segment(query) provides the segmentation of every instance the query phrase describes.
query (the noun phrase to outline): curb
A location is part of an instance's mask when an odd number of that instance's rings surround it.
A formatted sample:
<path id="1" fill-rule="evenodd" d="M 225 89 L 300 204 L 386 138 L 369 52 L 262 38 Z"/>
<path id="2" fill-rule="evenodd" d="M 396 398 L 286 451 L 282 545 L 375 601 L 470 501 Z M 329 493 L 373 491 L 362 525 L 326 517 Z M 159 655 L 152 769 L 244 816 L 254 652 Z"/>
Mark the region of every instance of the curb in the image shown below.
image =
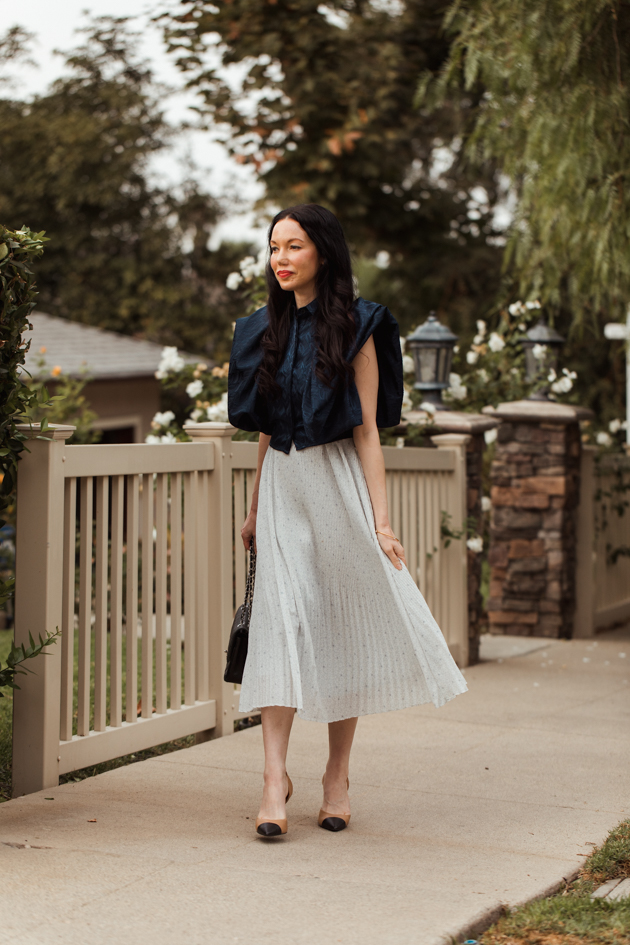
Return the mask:
<path id="1" fill-rule="evenodd" d="M 530 896 L 510 904 L 503 902 L 498 902 L 478 913 L 463 925 L 445 933 L 429 945 L 455 945 L 482 934 L 508 910 L 513 911 L 531 902 L 552 896 L 567 884 L 574 881 L 578 876 L 581 870 L 580 864 L 560 879 L 540 889 Z"/>

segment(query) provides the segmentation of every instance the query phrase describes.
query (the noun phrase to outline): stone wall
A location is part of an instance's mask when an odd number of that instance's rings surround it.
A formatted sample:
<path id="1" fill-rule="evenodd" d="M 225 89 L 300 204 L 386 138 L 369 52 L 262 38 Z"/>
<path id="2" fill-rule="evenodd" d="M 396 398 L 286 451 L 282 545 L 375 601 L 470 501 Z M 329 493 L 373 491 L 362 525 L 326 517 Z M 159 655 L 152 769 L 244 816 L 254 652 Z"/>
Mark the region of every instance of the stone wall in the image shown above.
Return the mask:
<path id="1" fill-rule="evenodd" d="M 572 635 L 575 600 L 576 532 L 576 510 L 579 499 L 579 478 L 581 446 L 577 409 L 554 404 L 538 404 L 538 417 L 531 402 L 525 402 L 527 406 L 519 416 L 519 404 L 503 405 L 492 413 L 503 420 L 498 430 L 496 451 L 491 473 L 492 516 L 489 561 L 491 568 L 490 598 L 488 607 L 491 632 L 566 638 Z"/>

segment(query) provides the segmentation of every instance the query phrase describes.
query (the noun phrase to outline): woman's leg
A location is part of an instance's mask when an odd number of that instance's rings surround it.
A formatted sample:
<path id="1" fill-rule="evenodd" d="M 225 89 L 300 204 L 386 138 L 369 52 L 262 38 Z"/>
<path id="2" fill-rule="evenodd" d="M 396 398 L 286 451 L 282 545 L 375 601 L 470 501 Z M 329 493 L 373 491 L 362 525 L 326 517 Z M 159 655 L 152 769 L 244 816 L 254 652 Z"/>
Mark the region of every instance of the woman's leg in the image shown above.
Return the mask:
<path id="1" fill-rule="evenodd" d="M 290 733 L 295 713 L 295 708 L 279 706 L 270 706 L 261 708 L 261 713 L 265 759 L 263 796 L 258 817 L 273 820 L 286 817 L 285 803 L 288 787 L 286 768 L 286 759 Z"/>
<path id="2" fill-rule="evenodd" d="M 332 814 L 350 814 L 350 807 L 347 786 L 347 781 L 349 774 L 349 760 L 358 718 L 350 718 L 329 724 L 329 756 L 324 779 L 324 800 L 323 809 Z"/>

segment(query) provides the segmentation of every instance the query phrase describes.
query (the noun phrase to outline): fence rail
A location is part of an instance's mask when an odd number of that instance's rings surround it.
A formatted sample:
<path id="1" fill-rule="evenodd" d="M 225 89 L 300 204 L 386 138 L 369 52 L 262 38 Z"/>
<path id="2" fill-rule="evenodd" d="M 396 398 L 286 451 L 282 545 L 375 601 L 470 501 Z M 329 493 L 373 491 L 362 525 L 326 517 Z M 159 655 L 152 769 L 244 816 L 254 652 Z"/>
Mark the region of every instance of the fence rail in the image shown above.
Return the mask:
<path id="1" fill-rule="evenodd" d="M 232 441 L 233 428 L 228 424 L 189 424 L 192 444 L 154 445 L 66 446 L 72 427 L 54 427 L 51 440 L 32 439 L 19 467 L 16 573 L 16 641 L 60 627 L 62 642 L 37 659 L 14 697 L 14 795 L 19 795 L 58 784 L 58 775 L 190 734 L 213 738 L 231 733 L 239 716 L 237 689 L 223 682 L 224 653 L 233 612 L 245 593 L 246 558 L 238 533 L 252 497 L 258 444 Z M 444 632 L 455 659 L 463 666 L 467 661 L 466 548 L 460 539 L 445 547 L 441 534 L 441 513 L 448 513 L 453 529 L 462 528 L 465 517 L 465 435 L 435 436 L 437 449 L 384 449 L 392 526 L 405 545 L 410 572 L 419 585 Z"/>

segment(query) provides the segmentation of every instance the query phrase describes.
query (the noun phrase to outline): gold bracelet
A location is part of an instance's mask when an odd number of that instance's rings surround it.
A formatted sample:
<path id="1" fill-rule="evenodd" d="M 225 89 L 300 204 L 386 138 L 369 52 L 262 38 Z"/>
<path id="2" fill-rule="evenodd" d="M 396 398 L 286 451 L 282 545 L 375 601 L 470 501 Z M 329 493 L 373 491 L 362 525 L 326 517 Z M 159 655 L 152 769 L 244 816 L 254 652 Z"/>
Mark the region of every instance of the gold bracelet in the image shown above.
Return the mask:
<path id="1" fill-rule="evenodd" d="M 387 537 L 399 543 L 400 543 L 396 536 L 387 534 L 382 532 L 378 530 L 375 530 L 377 534 L 384 535 L 382 536 Z"/>

